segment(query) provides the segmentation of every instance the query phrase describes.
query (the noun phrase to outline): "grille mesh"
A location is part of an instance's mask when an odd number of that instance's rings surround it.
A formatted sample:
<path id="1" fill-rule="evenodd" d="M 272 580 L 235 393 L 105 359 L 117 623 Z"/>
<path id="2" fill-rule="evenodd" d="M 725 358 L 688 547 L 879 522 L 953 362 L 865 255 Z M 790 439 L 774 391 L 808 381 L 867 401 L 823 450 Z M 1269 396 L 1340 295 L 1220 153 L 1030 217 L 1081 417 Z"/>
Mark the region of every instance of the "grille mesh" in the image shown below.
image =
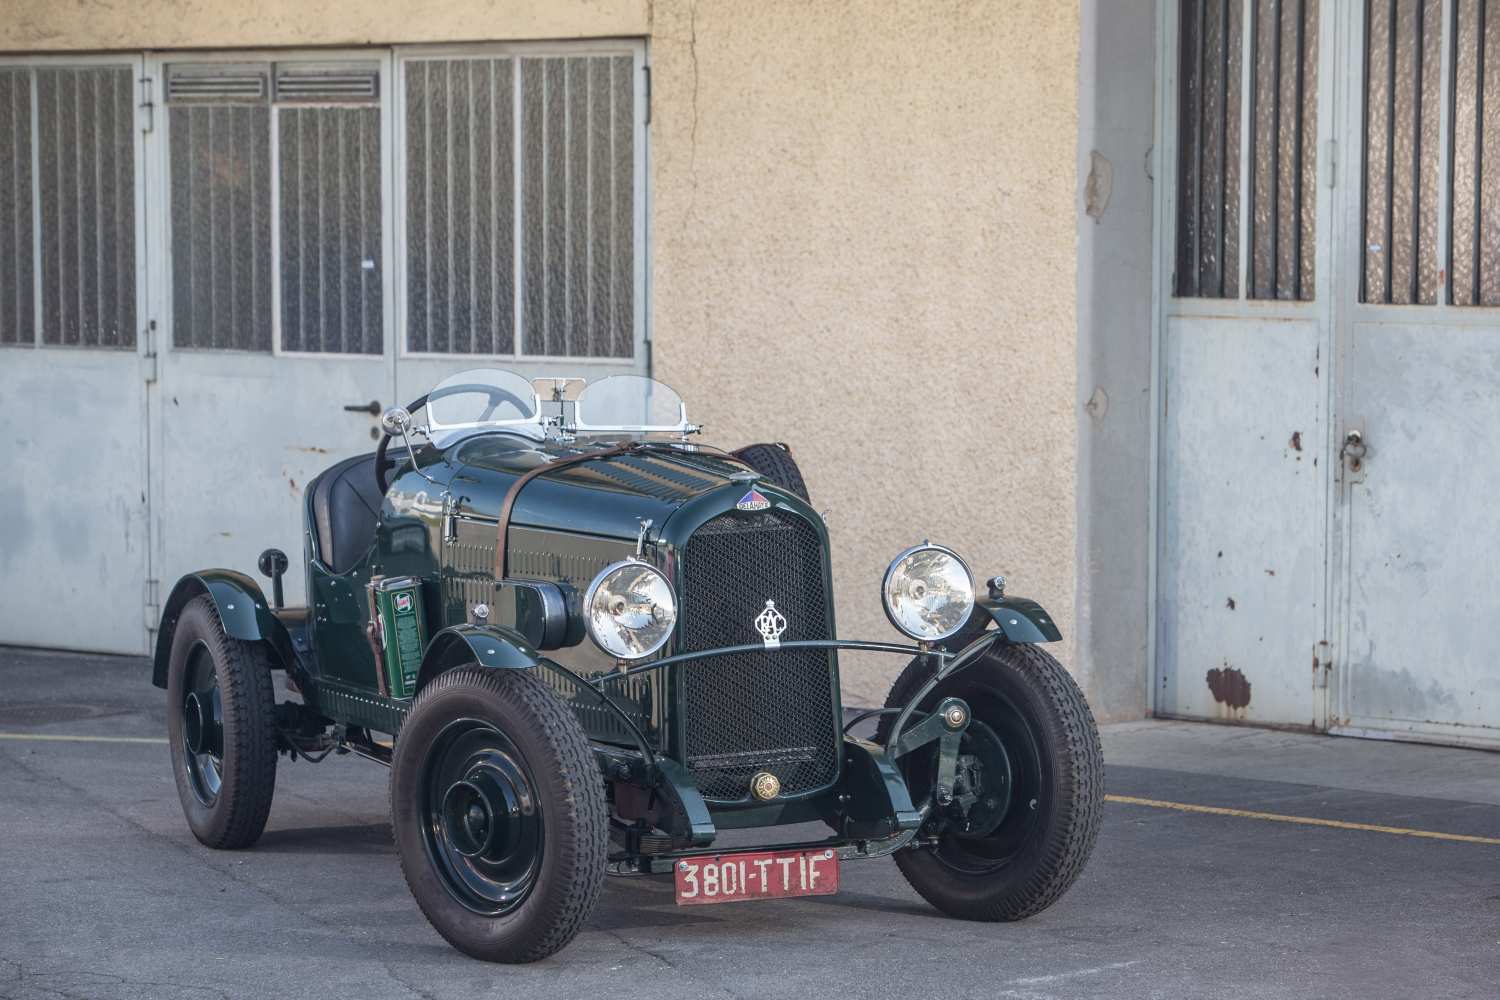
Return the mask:
<path id="1" fill-rule="evenodd" d="M 687 664 L 678 674 L 684 695 L 687 761 L 705 798 L 737 801 L 747 797 L 751 775 L 764 768 L 780 778 L 783 795 L 806 791 L 831 783 L 837 776 L 838 729 L 831 689 L 835 658 L 826 650 L 781 650 L 740 654 Z M 759 641 L 753 622 L 770 598 L 788 621 L 782 641 L 831 638 L 821 545 L 815 528 L 799 518 L 768 512 L 754 515 L 726 514 L 708 521 L 689 539 L 683 559 L 683 651 Z"/>

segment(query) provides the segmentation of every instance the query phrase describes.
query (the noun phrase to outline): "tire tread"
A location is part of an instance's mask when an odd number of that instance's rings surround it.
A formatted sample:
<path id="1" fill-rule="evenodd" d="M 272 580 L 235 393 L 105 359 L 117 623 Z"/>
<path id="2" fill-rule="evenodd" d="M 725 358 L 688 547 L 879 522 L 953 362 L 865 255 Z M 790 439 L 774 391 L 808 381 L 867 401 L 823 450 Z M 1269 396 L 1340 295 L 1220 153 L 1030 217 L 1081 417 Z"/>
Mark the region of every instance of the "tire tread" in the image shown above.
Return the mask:
<path id="1" fill-rule="evenodd" d="M 1062 836 L 1051 839 L 1033 873 L 1008 893 L 977 907 L 969 902 L 959 905 L 908 863 L 907 851 L 896 854 L 897 865 L 914 889 L 936 908 L 956 916 L 989 921 L 1016 921 L 1035 915 L 1055 903 L 1080 876 L 1095 846 L 1103 820 L 1104 762 L 1096 721 L 1077 683 L 1054 657 L 1033 644 L 999 645 L 991 655 L 1001 668 L 1021 672 L 1038 688 L 1055 715 L 1055 733 L 1063 750 L 1060 761 L 1059 786 L 1066 811 Z M 931 676 L 931 666 L 921 657 L 908 664 L 894 684 L 887 699 L 887 707 L 903 706 Z M 876 736 L 879 743 L 888 740 L 892 716 L 884 716 Z M 984 664 L 974 664 L 969 670 L 982 669 Z"/>
<path id="2" fill-rule="evenodd" d="M 189 601 L 179 622 L 198 612 L 208 619 L 206 642 L 219 677 L 224 708 L 226 739 L 232 734 L 233 745 L 224 747 L 225 776 L 217 804 L 224 809 L 217 833 L 207 835 L 195 830 L 199 840 L 211 848 L 229 850 L 248 848 L 259 839 L 267 823 L 274 796 L 277 764 L 273 662 L 269 652 L 262 643 L 237 639 L 227 634 L 212 598 L 205 593 Z M 187 780 L 185 775 L 178 775 L 179 783 Z"/>
<path id="3" fill-rule="evenodd" d="M 578 934 L 592 913 L 602 892 L 607 864 L 608 811 L 595 755 L 574 714 L 552 689 L 530 673 L 473 666 L 453 669 L 436 677 L 418 693 L 407 723 L 427 704 L 447 690 L 460 687 L 479 687 L 510 703 L 534 721 L 558 757 L 558 768 L 565 789 L 562 803 L 549 803 L 550 809 L 563 809 L 573 821 L 548 825 L 561 831 L 566 839 L 556 847 L 564 860 L 564 881 L 557 903 L 542 914 L 548 924 L 521 949 L 497 957 L 504 962 L 525 963 L 541 960 L 564 947 Z M 414 896 L 421 899 L 406 853 L 396 845 L 403 876 Z M 435 923 L 435 928 L 460 950 L 467 950 Z M 479 954 L 474 957 L 496 960 L 496 955 Z"/>

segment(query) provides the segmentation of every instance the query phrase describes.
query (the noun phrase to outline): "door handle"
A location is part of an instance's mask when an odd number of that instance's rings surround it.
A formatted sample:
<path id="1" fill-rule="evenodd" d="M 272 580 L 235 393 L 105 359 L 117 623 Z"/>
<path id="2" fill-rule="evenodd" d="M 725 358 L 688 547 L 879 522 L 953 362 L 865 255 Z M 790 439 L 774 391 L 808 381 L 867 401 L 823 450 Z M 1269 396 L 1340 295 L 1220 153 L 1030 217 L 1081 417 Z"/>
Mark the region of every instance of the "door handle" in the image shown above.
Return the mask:
<path id="1" fill-rule="evenodd" d="M 1362 461 L 1366 454 L 1366 447 L 1361 430 L 1351 429 L 1346 434 L 1341 450 L 1341 454 L 1351 472 L 1359 472 L 1362 466 Z"/>
<path id="2" fill-rule="evenodd" d="M 374 416 L 379 416 L 382 411 L 381 406 L 378 400 L 373 400 L 368 403 L 360 404 L 348 404 L 343 407 L 344 410 L 350 412 L 364 412 Z"/>

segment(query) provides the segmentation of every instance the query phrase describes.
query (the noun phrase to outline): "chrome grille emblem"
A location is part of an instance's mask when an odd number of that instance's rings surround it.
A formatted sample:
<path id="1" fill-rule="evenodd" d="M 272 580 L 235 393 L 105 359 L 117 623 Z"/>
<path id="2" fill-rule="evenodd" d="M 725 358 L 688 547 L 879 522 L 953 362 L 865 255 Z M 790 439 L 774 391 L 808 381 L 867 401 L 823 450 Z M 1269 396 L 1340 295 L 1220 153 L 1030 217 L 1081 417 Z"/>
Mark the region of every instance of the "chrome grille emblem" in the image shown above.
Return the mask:
<path id="1" fill-rule="evenodd" d="M 785 632 L 788 624 L 786 619 L 776 608 L 773 600 L 768 599 L 763 610 L 754 621 L 754 625 L 761 637 L 766 648 L 770 649 L 779 648 L 781 635 Z"/>

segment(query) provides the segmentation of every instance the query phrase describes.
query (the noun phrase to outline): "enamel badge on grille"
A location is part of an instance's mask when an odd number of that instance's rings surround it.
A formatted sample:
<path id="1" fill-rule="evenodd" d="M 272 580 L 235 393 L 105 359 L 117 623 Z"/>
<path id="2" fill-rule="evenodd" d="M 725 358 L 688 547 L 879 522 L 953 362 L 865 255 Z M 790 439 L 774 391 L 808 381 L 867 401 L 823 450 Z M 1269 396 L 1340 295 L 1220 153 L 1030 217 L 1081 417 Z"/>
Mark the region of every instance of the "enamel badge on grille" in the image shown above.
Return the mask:
<path id="1" fill-rule="evenodd" d="M 736 509 L 742 511 L 760 511 L 770 508 L 770 501 L 756 490 L 750 489 L 736 504 Z"/>
<path id="2" fill-rule="evenodd" d="M 755 627 L 761 636 L 767 649 L 780 648 L 780 637 L 785 631 L 787 627 L 787 621 L 783 615 L 777 611 L 773 600 L 768 599 L 764 609 L 757 617 L 754 622 Z"/>

